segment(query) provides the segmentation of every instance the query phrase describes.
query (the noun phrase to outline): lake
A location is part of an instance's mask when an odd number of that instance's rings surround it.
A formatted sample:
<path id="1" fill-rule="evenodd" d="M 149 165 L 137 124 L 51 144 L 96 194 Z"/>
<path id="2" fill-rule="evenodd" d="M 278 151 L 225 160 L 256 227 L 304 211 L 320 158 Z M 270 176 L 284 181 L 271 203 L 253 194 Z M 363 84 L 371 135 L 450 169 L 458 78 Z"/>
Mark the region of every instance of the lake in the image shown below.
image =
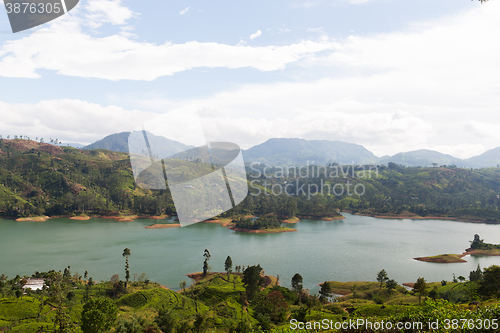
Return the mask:
<path id="1" fill-rule="evenodd" d="M 326 280 L 349 281 L 375 281 L 377 273 L 382 269 L 386 270 L 389 277 L 399 282 L 414 282 L 419 277 L 424 277 L 428 282 L 445 280 L 452 281 L 452 275 L 468 277 L 470 271 L 476 269 L 478 263 L 484 268 L 494 264 L 500 265 L 500 257 L 465 257 L 468 263 L 445 264 L 418 262 L 411 258 L 448 253 L 463 253 L 476 233 L 488 243 L 500 243 L 500 225 L 494 225 L 438 220 L 380 219 L 343 213 L 346 219 L 334 221 L 304 220 L 291 225 L 298 232 L 273 234 L 252 234 L 235 232 L 217 224 L 199 223 L 182 228 L 162 229 L 145 229 L 144 227 L 158 222 L 151 220 L 137 220 L 133 222 L 119 222 L 103 219 L 80 221 L 61 218 L 40 222 L 16 222 L 12 220 L 0 220 L 0 273 L 12 278 L 16 275 L 30 275 L 36 271 L 62 270 L 70 264 L 73 275 L 77 270 L 81 276 L 86 269 L 94 280 L 109 280 L 113 274 L 118 274 L 123 280 L 125 260 L 122 256 L 123 249 L 127 247 L 131 249 L 130 266 L 131 274 L 146 273 L 149 279 L 176 290 L 182 280 L 191 281 L 184 275 L 202 270 L 204 248 L 208 249 L 212 255 L 209 264 L 214 271 L 223 271 L 225 258 L 230 255 L 234 265 L 248 265 L 261 264 L 267 274 L 279 275 L 281 284 L 289 286 L 291 278 L 297 272 L 304 277 L 304 286 L 316 293 L 319 289 L 318 284 Z"/>

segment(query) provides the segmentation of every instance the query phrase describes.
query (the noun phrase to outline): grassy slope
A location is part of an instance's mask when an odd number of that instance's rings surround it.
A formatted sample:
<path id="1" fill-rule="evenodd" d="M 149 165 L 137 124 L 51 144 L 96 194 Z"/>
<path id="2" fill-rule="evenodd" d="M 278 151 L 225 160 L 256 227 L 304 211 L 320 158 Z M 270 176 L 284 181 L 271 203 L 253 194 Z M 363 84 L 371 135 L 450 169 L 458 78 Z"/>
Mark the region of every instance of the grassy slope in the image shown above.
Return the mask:
<path id="1" fill-rule="evenodd" d="M 244 288 L 239 274 L 233 274 L 228 278 L 225 274 L 215 273 L 201 279 L 185 291 L 185 295 L 161 288 L 155 284 L 139 287 L 131 286 L 130 293 L 114 301 L 119 309 L 119 319 L 128 319 L 141 316 L 151 323 L 154 319 L 158 308 L 170 309 L 178 320 L 194 321 L 196 313 L 200 313 L 214 327 L 213 332 L 227 332 L 228 327 L 243 317 L 254 326 L 259 322 L 254 318 L 255 312 L 251 305 L 242 306 L 241 297 Z M 329 283 L 335 292 L 349 294 L 336 303 L 312 306 L 307 312 L 305 321 L 317 321 L 328 319 L 334 322 L 360 318 L 383 319 L 400 315 L 415 315 L 432 311 L 441 305 L 428 307 L 427 305 L 418 306 L 418 298 L 399 286 L 392 295 L 388 295 L 384 288 L 380 291 L 380 284 L 376 282 L 342 282 L 330 281 Z M 53 330 L 54 311 L 50 312 L 51 306 L 45 305 L 43 309 L 43 315 L 38 322 L 39 300 L 25 295 L 22 299 L 8 298 L 0 299 L 0 328 L 15 325 L 9 332 L 18 332 L 35 333 L 43 326 L 42 332 L 49 332 Z M 447 283 L 444 287 L 439 283 L 428 283 L 427 292 L 437 287 L 440 297 L 463 297 L 468 289 L 467 283 Z M 82 308 L 81 301 L 84 293 L 84 289 L 76 289 L 76 298 L 65 306 L 73 322 L 77 325 Z M 468 302 L 464 305 L 447 305 L 443 303 L 442 307 L 449 309 L 447 315 L 454 316 L 467 309 Z M 105 283 L 94 286 L 92 293 L 93 298 L 103 297 L 110 284 Z M 288 332 L 289 324 L 286 320 L 272 332 Z M 291 314 L 300 309 L 301 305 L 290 304 L 288 309 Z M 273 290 L 265 287 L 262 292 L 265 296 Z M 376 304 L 374 296 L 380 296 L 378 302 L 382 301 L 385 304 Z M 282 288 L 284 295 L 288 292 Z M 80 332 L 78 327 L 75 332 Z"/>

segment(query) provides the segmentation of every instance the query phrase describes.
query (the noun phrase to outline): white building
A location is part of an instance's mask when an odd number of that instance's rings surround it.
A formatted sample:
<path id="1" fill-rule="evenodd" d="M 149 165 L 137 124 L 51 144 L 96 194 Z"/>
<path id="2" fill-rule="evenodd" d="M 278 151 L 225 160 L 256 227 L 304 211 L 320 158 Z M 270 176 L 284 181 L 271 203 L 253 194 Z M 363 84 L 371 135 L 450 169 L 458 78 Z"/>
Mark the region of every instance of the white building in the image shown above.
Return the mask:
<path id="1" fill-rule="evenodd" d="M 45 279 L 41 278 L 28 278 L 27 281 L 26 285 L 25 285 L 22 287 L 24 291 L 27 288 L 29 288 L 34 291 L 38 290 L 42 290 L 44 285 Z"/>

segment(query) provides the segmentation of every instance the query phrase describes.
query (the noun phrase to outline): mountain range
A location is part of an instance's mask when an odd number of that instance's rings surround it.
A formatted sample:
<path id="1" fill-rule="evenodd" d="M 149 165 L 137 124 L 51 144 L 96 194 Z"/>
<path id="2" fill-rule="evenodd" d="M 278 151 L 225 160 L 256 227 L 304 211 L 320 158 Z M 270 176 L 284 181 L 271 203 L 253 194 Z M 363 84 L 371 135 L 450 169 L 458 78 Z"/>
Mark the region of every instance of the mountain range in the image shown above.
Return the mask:
<path id="1" fill-rule="evenodd" d="M 309 140 L 294 138 L 272 138 L 263 143 L 242 151 L 246 162 L 257 162 L 269 165 L 296 165 L 317 164 L 322 165 L 335 162 L 341 164 L 386 164 L 390 162 L 406 166 L 413 166 L 454 165 L 458 167 L 471 167 L 475 168 L 494 167 L 500 164 L 500 147 L 492 149 L 480 155 L 465 159 L 458 158 L 436 151 L 424 149 L 400 153 L 390 156 L 378 157 L 361 145 L 339 141 L 319 140 Z M 105 149 L 120 152 L 129 152 L 128 141 L 129 131 L 110 135 L 96 142 L 82 148 L 86 150 L 97 149 Z M 194 147 L 159 136 L 148 133 L 148 137 L 152 145 L 163 147 L 162 156 L 172 155 Z"/>

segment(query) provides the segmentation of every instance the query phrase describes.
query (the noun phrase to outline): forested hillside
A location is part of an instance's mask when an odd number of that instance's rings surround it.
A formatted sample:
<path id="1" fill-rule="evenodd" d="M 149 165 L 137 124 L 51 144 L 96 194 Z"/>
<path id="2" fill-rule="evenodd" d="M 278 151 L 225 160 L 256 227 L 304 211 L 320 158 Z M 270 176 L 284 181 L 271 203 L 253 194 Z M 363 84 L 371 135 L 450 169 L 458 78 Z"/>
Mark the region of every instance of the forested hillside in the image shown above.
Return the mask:
<path id="1" fill-rule="evenodd" d="M 348 210 L 358 213 L 380 215 L 451 217 L 497 223 L 500 219 L 500 168 L 483 169 L 403 167 L 390 162 L 388 166 L 338 166 L 298 168 L 288 170 L 288 174 L 281 168 L 270 168 L 262 164 L 248 168 L 248 178 L 251 195 L 233 210 L 223 215 L 250 214 L 260 215 L 272 213 L 281 218 L 297 216 L 325 217 L 337 215 L 337 210 Z M 175 214 L 175 208 L 168 190 L 145 190 L 136 186 L 127 154 L 102 150 L 81 150 L 24 140 L 4 140 L 0 141 L 0 215 L 15 217 L 46 214 L 50 216 L 88 214 L 108 215 L 123 212 L 148 215 Z"/>
<path id="2" fill-rule="evenodd" d="M 166 192 L 153 192 L 136 188 L 127 153 L 112 152 L 107 150 L 80 150 L 69 147 L 59 147 L 47 144 L 24 140 L 0 140 L 0 211 L 7 216 L 50 215 L 60 215 L 74 213 L 112 212 L 137 207 L 138 211 L 145 214 L 155 214 L 159 212 L 172 213 L 174 208 Z"/>
<path id="3" fill-rule="evenodd" d="M 301 200 L 299 206 L 312 207 L 318 213 L 332 205 L 341 210 L 349 210 L 355 213 L 375 215 L 410 217 L 450 217 L 468 220 L 478 220 L 495 223 L 500 222 L 500 168 L 483 169 L 403 167 L 390 162 L 388 166 L 347 166 L 309 167 L 308 172 L 303 168 L 289 169 L 289 177 L 281 177 L 287 170 L 279 168 L 267 168 L 265 175 L 278 177 L 264 177 L 264 169 L 254 168 L 253 174 L 249 174 L 249 179 L 254 180 L 254 184 L 266 182 L 270 192 L 275 184 L 287 187 L 288 193 L 300 193 L 299 198 L 310 197 L 309 200 Z M 314 195 L 317 188 L 320 193 L 323 187 L 323 195 Z M 308 178 L 302 177 L 308 173 Z"/>

